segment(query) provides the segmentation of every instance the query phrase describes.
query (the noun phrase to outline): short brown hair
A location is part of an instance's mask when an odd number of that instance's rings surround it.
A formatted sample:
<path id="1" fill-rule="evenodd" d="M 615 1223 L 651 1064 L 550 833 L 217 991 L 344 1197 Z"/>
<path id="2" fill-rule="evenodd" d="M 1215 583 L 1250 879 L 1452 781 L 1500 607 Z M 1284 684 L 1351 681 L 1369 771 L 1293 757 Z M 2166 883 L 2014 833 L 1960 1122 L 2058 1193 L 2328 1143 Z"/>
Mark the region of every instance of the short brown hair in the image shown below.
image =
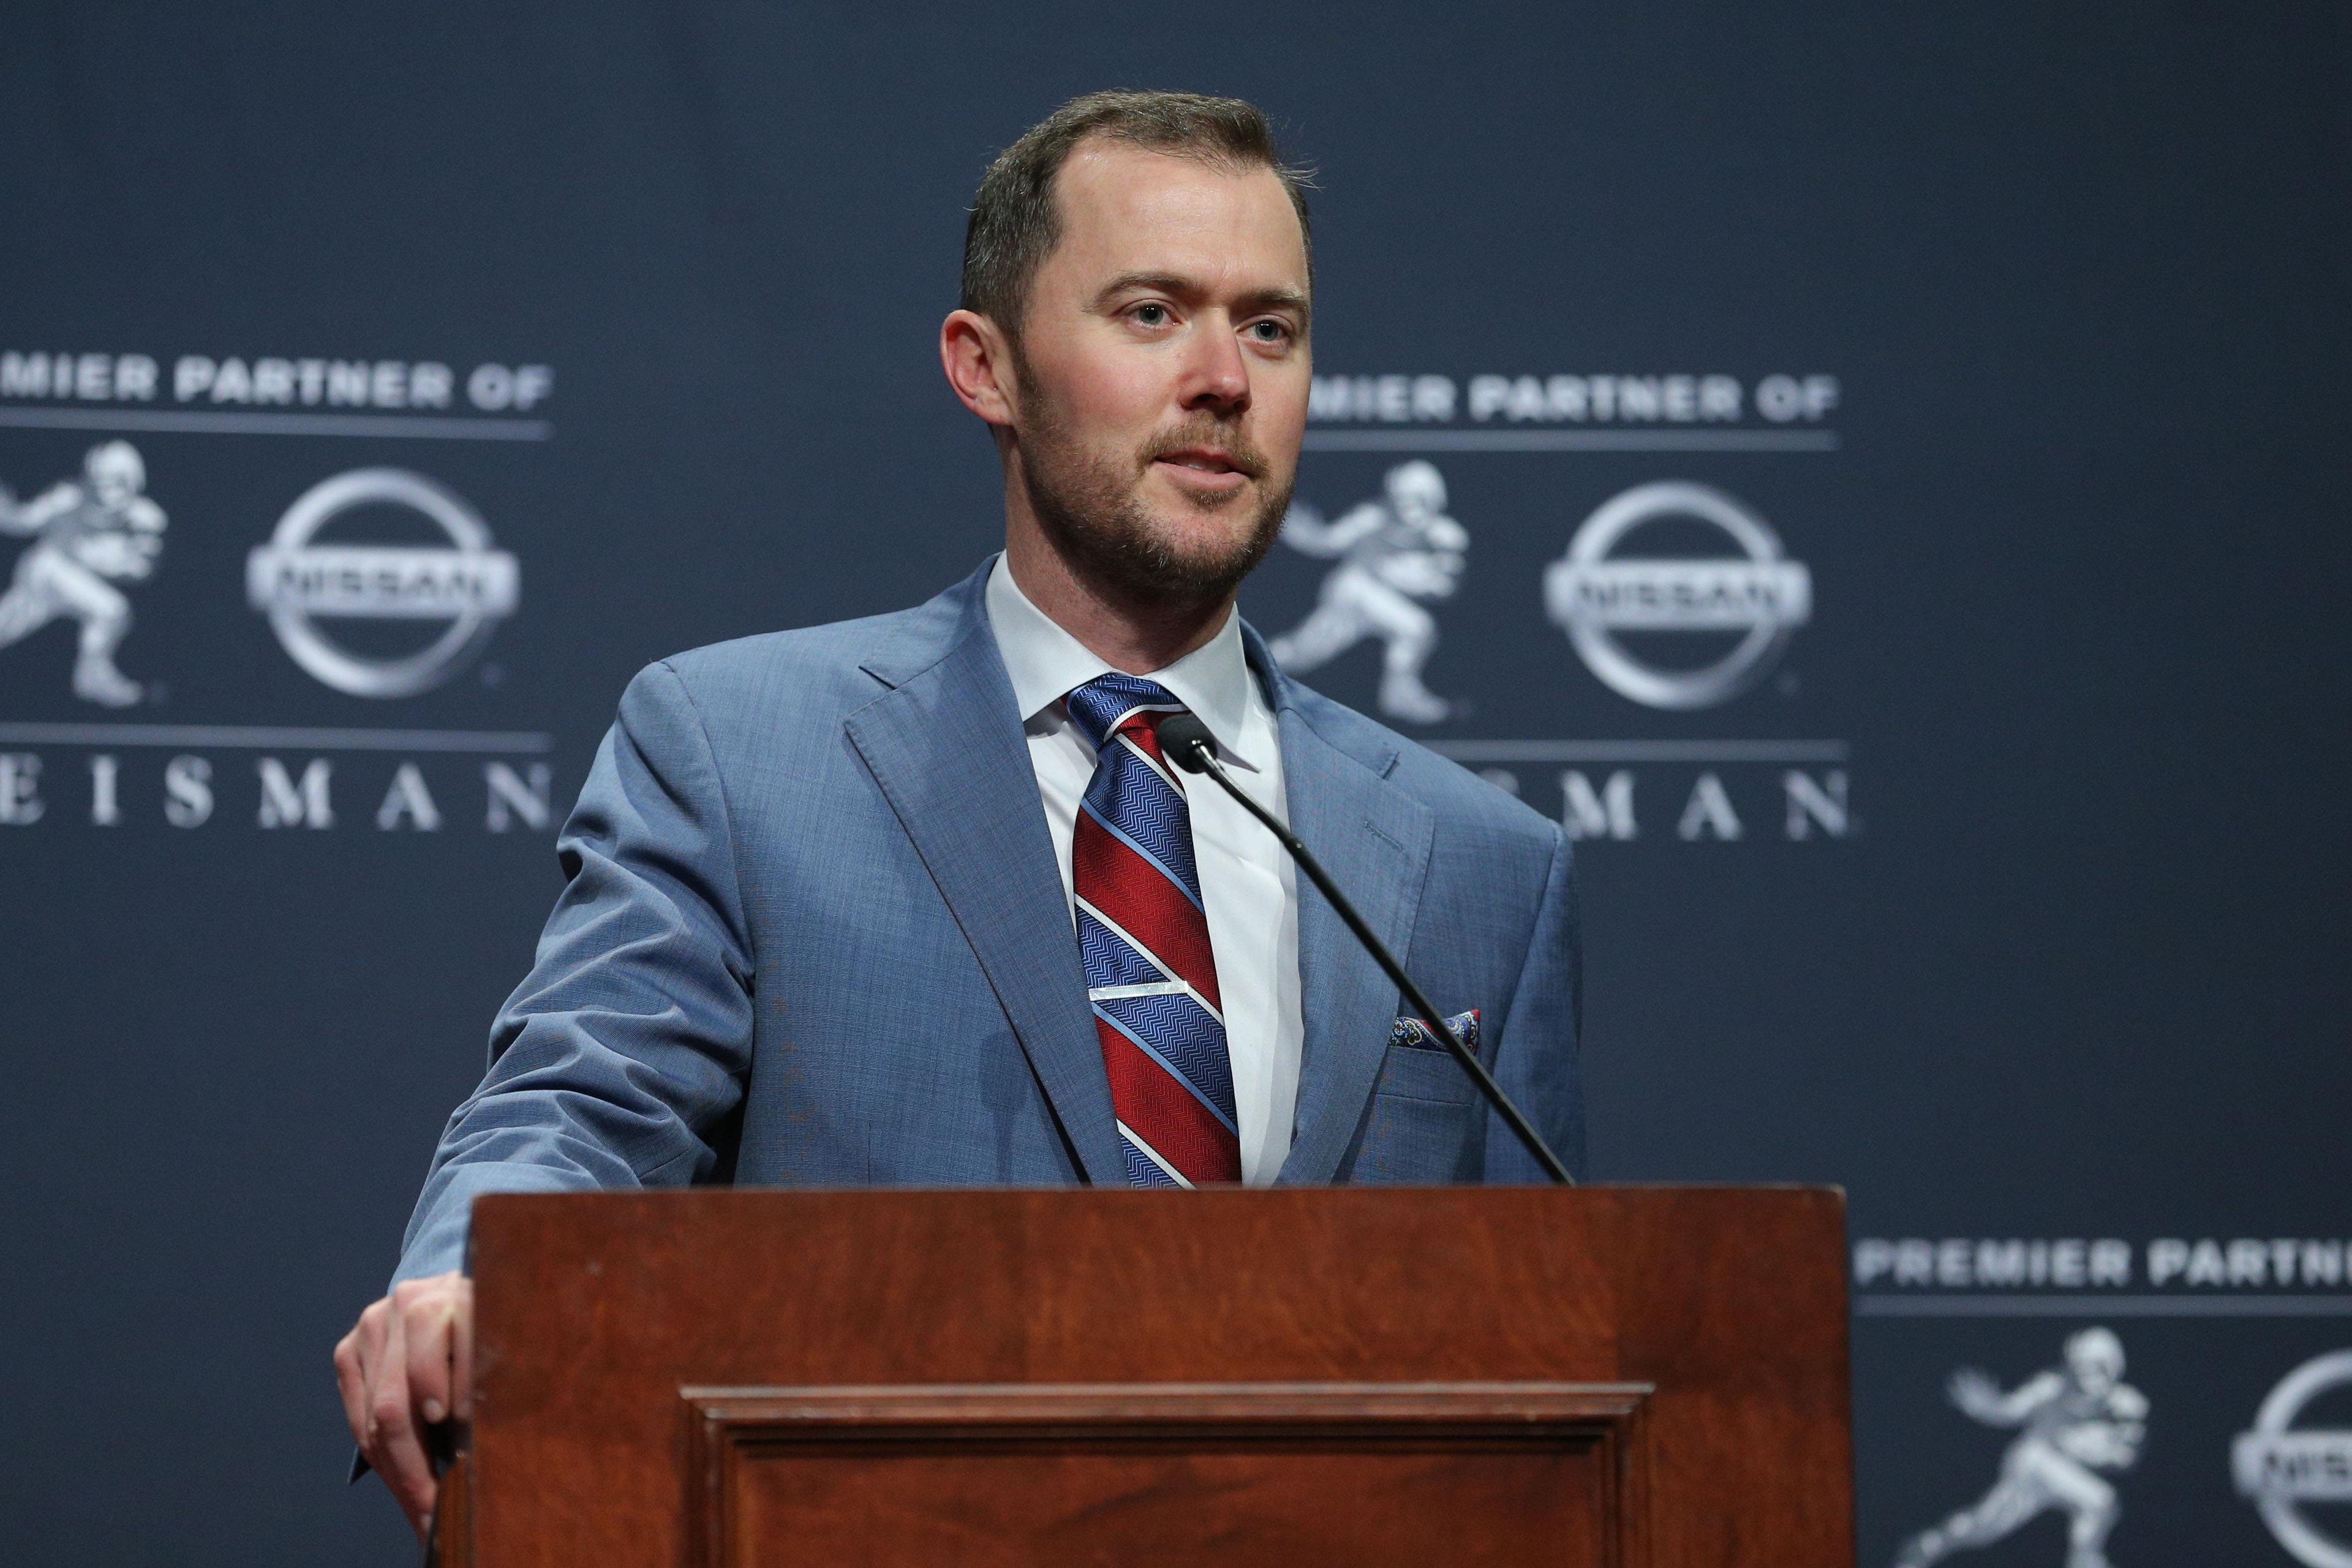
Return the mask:
<path id="1" fill-rule="evenodd" d="M 1312 281 L 1312 252 L 1306 190 L 1312 183 L 1312 170 L 1282 162 L 1271 126 L 1262 111 L 1245 100 L 1181 92 L 1120 89 L 1091 93 L 1067 101 L 999 154 L 981 181 L 968 221 L 961 275 L 961 307 L 989 317 L 1017 337 L 1031 279 L 1061 237 L 1054 180 L 1073 149 L 1093 135 L 1235 169 L 1268 168 L 1279 176 L 1298 216 Z"/>

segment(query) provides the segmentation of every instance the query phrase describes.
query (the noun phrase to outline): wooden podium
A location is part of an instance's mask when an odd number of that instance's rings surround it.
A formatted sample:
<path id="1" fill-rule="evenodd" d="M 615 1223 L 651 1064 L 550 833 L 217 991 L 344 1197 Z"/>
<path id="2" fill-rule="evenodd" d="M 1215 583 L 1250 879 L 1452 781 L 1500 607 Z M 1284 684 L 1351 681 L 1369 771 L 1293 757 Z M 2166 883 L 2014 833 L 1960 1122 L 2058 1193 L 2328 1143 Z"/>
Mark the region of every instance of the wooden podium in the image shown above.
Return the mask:
<path id="1" fill-rule="evenodd" d="M 1843 1200 L 1827 1189 L 1610 1188 L 1209 1191 L 735 1192 L 485 1197 L 475 1210 L 476 1389 L 471 1441 L 446 1484 L 436 1548 L 452 1566 L 777 1565 L 1380 1568 L 1466 1563 L 1668 1568 L 1755 1564 L 1847 1568 L 1853 1563 Z"/>

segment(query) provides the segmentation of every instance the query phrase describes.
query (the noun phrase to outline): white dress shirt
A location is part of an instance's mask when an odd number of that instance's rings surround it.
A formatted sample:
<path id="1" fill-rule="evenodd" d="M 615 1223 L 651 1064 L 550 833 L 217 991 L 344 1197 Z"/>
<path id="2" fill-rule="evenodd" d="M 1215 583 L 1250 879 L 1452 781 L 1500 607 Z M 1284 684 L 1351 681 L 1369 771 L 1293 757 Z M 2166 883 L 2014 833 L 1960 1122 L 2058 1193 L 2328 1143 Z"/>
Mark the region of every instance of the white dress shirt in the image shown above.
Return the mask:
<path id="1" fill-rule="evenodd" d="M 1252 1185 L 1271 1185 L 1291 1144 L 1303 1034 L 1297 955 L 1296 869 L 1272 836 L 1210 780 L 1188 778 L 1186 795 L 1231 1058 L 1244 1182 Z M 1076 815 L 1096 767 L 1096 749 L 1066 711 L 1065 694 L 1112 668 L 1035 606 L 1014 582 L 1006 560 L 1000 555 L 986 584 L 985 607 L 1018 704 L 1075 929 L 1073 849 Z M 1222 762 L 1250 798 L 1286 821 L 1277 721 L 1247 663 L 1237 614 L 1206 645 L 1149 676 L 1209 727 Z"/>

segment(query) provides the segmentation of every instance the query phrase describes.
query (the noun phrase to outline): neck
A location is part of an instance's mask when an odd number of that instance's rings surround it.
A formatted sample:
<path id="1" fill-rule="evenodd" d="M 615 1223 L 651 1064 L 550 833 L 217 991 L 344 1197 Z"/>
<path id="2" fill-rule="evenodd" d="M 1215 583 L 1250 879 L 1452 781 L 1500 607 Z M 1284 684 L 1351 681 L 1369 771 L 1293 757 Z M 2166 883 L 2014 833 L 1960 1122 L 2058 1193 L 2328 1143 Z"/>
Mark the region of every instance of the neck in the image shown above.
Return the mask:
<path id="1" fill-rule="evenodd" d="M 1053 546 L 1033 516 L 1016 512 L 1009 503 L 1006 558 L 1014 583 L 1038 609 L 1114 669 L 1140 677 L 1166 668 L 1211 641 L 1223 628 L 1236 596 L 1231 592 L 1206 603 L 1172 603 L 1163 598 L 1144 599 L 1086 573 Z"/>

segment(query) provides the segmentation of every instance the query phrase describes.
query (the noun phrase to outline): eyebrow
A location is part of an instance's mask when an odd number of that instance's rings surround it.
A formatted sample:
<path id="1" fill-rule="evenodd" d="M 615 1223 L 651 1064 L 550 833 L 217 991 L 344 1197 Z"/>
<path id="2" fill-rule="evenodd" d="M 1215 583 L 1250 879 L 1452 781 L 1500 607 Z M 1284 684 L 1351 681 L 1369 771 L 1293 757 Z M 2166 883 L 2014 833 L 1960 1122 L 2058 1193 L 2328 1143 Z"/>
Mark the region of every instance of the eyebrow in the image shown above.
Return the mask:
<path id="1" fill-rule="evenodd" d="M 1196 280 L 1177 274 L 1150 272 L 1129 272 L 1112 279 L 1095 296 L 1097 306 L 1129 289 L 1148 289 L 1181 296 L 1198 297 L 1205 291 Z M 1236 303 L 1249 309 L 1287 309 L 1306 317 L 1311 306 L 1307 294 L 1289 287 L 1277 286 L 1246 291 Z"/>

